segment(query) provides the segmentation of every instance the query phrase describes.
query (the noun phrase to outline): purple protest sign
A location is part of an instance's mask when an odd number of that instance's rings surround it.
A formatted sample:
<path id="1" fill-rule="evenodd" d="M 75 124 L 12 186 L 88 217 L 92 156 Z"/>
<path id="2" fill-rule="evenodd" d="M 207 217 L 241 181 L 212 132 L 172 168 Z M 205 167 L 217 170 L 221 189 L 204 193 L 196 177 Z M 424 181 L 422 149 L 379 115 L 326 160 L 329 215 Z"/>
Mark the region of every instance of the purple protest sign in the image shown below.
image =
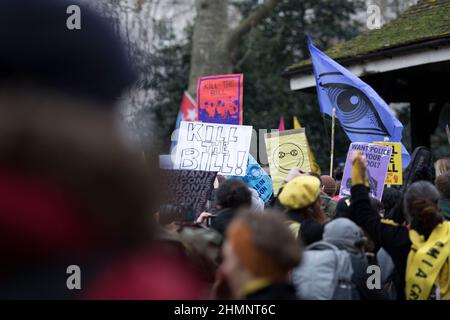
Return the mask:
<path id="1" fill-rule="evenodd" d="M 381 201 L 382 196 L 389 163 L 392 150 L 390 147 L 367 143 L 358 142 L 354 143 L 351 143 L 347 156 L 345 167 L 340 190 L 340 196 L 345 197 L 350 196 L 350 190 L 352 185 L 351 178 L 352 162 L 351 164 L 350 156 L 353 151 L 359 151 L 367 158 L 367 172 L 370 190 L 370 196 Z"/>

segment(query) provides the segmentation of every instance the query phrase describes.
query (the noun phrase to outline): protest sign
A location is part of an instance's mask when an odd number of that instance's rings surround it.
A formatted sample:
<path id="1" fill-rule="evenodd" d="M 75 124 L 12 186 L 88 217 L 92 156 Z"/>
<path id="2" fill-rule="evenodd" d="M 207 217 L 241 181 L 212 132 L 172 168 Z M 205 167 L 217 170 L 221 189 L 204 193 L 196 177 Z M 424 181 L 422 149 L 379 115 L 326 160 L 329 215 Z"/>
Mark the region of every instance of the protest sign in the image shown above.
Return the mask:
<path id="1" fill-rule="evenodd" d="M 200 122 L 236 124 L 242 125 L 242 120 L 243 80 L 243 74 L 231 74 L 227 75 L 208 76 L 199 78 L 197 88 L 197 96 L 198 118 Z"/>
<path id="2" fill-rule="evenodd" d="M 231 175 L 238 176 L 244 176 L 246 172 L 247 164 L 252 133 L 252 126 L 246 126 L 209 123 L 187 122 L 183 121 L 180 125 L 178 140 L 178 144 L 173 155 L 174 168 L 186 170 L 214 171 L 221 175 L 227 176 Z"/>
<path id="3" fill-rule="evenodd" d="M 350 157 L 353 151 L 359 151 L 367 158 L 367 175 L 370 191 L 370 196 L 375 198 L 381 201 L 384 188 L 384 184 L 386 177 L 392 149 L 391 147 L 382 146 L 370 143 L 356 142 L 350 145 L 344 170 L 340 191 L 340 196 L 345 197 L 350 196 L 350 191 L 352 184 L 351 178 L 352 164 Z"/>
<path id="4" fill-rule="evenodd" d="M 182 205 L 191 208 L 197 215 L 204 211 L 206 206 L 207 200 L 209 199 L 217 173 L 215 172 L 184 170 L 164 170 L 168 185 L 168 198 L 171 204 Z"/>
<path id="5" fill-rule="evenodd" d="M 244 181 L 250 187 L 254 189 L 258 192 L 259 197 L 265 202 L 269 200 L 273 192 L 272 182 L 270 176 L 266 172 L 253 157 L 249 154 L 246 173 L 245 177 L 234 177 L 240 179 Z"/>
<path id="6" fill-rule="evenodd" d="M 387 174 L 385 184 L 392 185 L 403 185 L 402 166 L 402 161 L 401 152 L 402 148 L 401 143 L 389 142 L 374 142 L 374 144 L 391 147 L 392 151 Z"/>
<path id="7" fill-rule="evenodd" d="M 273 133 L 267 133 L 265 136 L 265 140 L 269 165 L 273 184 L 274 193 L 277 193 L 290 170 L 294 167 L 298 167 L 305 172 L 310 172 L 310 162 L 308 154 L 308 146 L 305 131 L 305 129 L 301 129 L 287 130 L 282 132 L 278 131 Z"/>

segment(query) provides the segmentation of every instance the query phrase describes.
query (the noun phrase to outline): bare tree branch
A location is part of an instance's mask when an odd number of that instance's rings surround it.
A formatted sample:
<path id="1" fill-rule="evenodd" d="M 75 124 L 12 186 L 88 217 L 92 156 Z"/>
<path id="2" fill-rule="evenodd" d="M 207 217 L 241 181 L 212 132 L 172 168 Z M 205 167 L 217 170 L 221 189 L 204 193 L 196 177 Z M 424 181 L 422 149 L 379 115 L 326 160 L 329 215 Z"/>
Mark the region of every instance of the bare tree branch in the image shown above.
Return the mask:
<path id="1" fill-rule="evenodd" d="M 226 41 L 225 47 L 230 53 L 234 52 L 234 51 L 243 35 L 244 35 L 264 19 L 270 15 L 276 6 L 282 0 L 265 0 L 263 4 L 259 5 L 251 14 L 240 22 L 238 26 L 231 31 L 229 36 Z"/>

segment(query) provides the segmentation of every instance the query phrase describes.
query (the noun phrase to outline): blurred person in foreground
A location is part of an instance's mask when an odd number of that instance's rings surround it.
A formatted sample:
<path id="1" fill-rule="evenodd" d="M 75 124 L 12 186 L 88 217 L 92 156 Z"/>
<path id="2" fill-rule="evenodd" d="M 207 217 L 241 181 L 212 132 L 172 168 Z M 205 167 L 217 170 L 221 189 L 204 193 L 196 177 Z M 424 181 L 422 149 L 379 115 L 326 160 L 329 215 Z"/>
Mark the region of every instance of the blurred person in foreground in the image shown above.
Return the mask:
<path id="1" fill-rule="evenodd" d="M 301 250 L 300 246 L 285 224 L 283 219 L 278 212 L 267 212 L 263 214 L 256 214 L 248 212 L 243 212 L 236 217 L 229 226 L 226 233 L 226 238 L 223 248 L 223 261 L 218 273 L 216 290 L 220 285 L 228 288 L 233 299 L 259 300 L 296 300 L 295 289 L 290 282 L 288 272 L 300 263 Z"/>
<path id="2" fill-rule="evenodd" d="M 125 52 L 111 25 L 84 5 L 78 4 L 81 9 L 81 30 L 69 30 L 66 25 L 68 15 L 65 10 L 76 1 L 32 0 L 5 0 L 0 2 L 0 38 L 2 45 L 0 52 L 0 255 L 1 259 L 0 280 L 0 299 L 195 299 L 201 296 L 202 286 L 180 252 L 164 250 L 155 244 L 151 213 L 156 211 L 154 204 L 157 193 L 139 156 L 126 147 L 118 127 L 117 100 L 134 81 L 134 73 L 127 60 Z M 78 275 L 67 271 L 72 264 L 80 268 L 79 281 L 74 280 Z M 76 289 L 68 290 L 72 284 Z"/>
<path id="3" fill-rule="evenodd" d="M 352 155 L 353 161 L 352 173 L 351 206 L 352 219 L 364 229 L 376 243 L 384 248 L 394 262 L 396 271 L 401 275 L 398 285 L 397 294 L 400 299 L 405 298 L 409 300 L 450 299 L 450 225 L 443 217 L 439 211 L 438 203 L 440 196 L 434 185 L 427 181 L 417 181 L 411 184 L 404 195 L 403 204 L 403 210 L 408 227 L 392 222 L 388 223 L 383 223 L 379 214 L 371 207 L 368 193 L 366 171 L 366 159 L 361 155 L 356 153 Z"/>

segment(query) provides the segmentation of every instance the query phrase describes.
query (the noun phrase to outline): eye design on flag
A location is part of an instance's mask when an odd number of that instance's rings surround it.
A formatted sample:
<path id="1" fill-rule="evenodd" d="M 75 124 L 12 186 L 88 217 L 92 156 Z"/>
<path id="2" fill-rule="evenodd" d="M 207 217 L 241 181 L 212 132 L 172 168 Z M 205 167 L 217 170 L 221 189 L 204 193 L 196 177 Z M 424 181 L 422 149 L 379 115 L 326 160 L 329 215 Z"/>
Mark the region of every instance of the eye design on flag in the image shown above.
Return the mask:
<path id="1" fill-rule="evenodd" d="M 388 136 L 389 134 L 372 103 L 365 93 L 353 86 L 341 83 L 326 83 L 320 82 L 319 85 L 324 88 L 332 104 L 336 109 L 337 116 L 345 130 L 353 133 Z"/>

